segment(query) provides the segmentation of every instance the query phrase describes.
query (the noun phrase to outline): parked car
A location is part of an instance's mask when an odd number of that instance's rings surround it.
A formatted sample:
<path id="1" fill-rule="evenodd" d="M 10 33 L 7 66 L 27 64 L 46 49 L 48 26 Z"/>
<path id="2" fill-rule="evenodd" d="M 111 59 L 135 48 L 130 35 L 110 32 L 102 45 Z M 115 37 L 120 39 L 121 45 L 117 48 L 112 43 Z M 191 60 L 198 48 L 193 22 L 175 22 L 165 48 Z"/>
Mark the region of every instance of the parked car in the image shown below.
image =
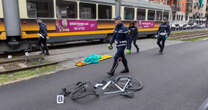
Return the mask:
<path id="1" fill-rule="evenodd" d="M 192 25 L 192 29 L 196 29 L 200 26 L 196 23 L 195 23 Z"/>
<path id="2" fill-rule="evenodd" d="M 175 24 L 171 24 L 171 31 L 175 31 L 176 29 L 176 28 Z"/>
<path id="3" fill-rule="evenodd" d="M 206 24 L 202 24 L 201 23 L 200 28 L 206 28 Z"/>
<path id="4" fill-rule="evenodd" d="M 175 24 L 175 29 L 176 31 L 180 30 L 180 28 L 179 24 Z"/>
<path id="5" fill-rule="evenodd" d="M 186 27 L 186 29 L 189 29 L 187 30 L 192 29 L 192 25 L 187 24 Z"/>
<path id="6" fill-rule="evenodd" d="M 180 31 L 183 30 L 183 24 L 179 24 L 179 29 Z"/>
<path id="7" fill-rule="evenodd" d="M 183 24 L 182 28 L 183 30 L 187 30 L 187 24 Z"/>

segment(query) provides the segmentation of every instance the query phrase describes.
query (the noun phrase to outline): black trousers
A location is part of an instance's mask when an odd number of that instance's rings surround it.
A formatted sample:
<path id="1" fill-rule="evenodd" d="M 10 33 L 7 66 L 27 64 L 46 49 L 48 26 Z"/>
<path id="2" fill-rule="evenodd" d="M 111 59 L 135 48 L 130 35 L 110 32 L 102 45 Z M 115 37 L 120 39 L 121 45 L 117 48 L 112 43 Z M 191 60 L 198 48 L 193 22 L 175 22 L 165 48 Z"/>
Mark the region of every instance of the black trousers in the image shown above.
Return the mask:
<path id="1" fill-rule="evenodd" d="M 40 37 L 38 40 L 38 44 L 43 54 L 48 54 L 50 52 L 48 52 L 47 39 Z"/>
<path id="2" fill-rule="evenodd" d="M 127 58 L 126 60 L 125 54 L 125 50 L 126 46 L 120 46 L 122 47 L 117 47 L 117 51 L 114 57 L 114 64 L 118 64 L 119 57 L 120 58 L 122 58 L 122 62 L 125 68 L 128 69 Z"/>
<path id="3" fill-rule="evenodd" d="M 166 40 L 165 36 L 159 36 L 157 40 L 157 43 L 160 48 L 160 52 L 163 52 L 165 46 L 165 42 Z"/>
<path id="4" fill-rule="evenodd" d="M 129 43 L 129 47 L 127 48 L 131 50 L 132 46 L 132 41 L 133 43 L 133 44 L 138 51 L 139 48 L 136 42 L 137 41 L 136 37 L 130 36 Z"/>

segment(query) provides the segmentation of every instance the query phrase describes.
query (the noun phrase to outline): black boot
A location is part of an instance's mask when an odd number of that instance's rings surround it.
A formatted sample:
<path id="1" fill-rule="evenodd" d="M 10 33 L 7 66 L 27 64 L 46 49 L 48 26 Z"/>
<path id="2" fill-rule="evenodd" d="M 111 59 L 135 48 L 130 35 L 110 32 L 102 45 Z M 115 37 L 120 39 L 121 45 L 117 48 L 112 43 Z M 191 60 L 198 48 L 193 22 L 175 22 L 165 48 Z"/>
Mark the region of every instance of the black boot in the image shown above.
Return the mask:
<path id="1" fill-rule="evenodd" d="M 159 51 L 159 54 L 163 54 L 163 50 L 162 47 Z"/>
<path id="2" fill-rule="evenodd" d="M 43 49 L 39 55 L 45 55 L 45 51 Z"/>
<path id="3" fill-rule="evenodd" d="M 45 55 L 49 56 L 50 55 L 48 50 L 47 50 Z"/>
<path id="4" fill-rule="evenodd" d="M 129 69 L 127 68 L 126 68 L 119 73 L 129 73 Z"/>
<path id="5" fill-rule="evenodd" d="M 38 55 L 44 55 L 45 53 L 44 49 L 41 47 L 40 48 L 41 53 Z"/>
<path id="6" fill-rule="evenodd" d="M 110 71 L 106 73 L 109 74 L 107 75 L 114 76 L 115 71 L 118 65 L 119 64 L 114 62 L 112 67 Z"/>
<path id="7" fill-rule="evenodd" d="M 120 72 L 121 73 L 129 73 L 129 68 L 128 67 L 127 60 L 125 59 L 123 59 L 123 64 L 125 68 L 125 69 Z"/>
<path id="8" fill-rule="evenodd" d="M 141 52 L 140 51 L 139 47 L 138 49 L 137 47 L 137 53 Z"/>

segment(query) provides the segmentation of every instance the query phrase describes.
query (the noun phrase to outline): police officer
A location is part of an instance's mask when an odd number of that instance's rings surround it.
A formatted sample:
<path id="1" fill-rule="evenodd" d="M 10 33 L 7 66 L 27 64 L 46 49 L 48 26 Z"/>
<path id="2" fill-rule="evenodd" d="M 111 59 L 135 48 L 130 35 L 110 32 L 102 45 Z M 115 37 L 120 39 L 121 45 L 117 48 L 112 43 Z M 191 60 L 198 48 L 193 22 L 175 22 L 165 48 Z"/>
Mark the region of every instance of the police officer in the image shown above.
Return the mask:
<path id="1" fill-rule="evenodd" d="M 138 34 L 138 28 L 136 27 L 134 22 L 131 22 L 129 26 L 129 38 L 130 36 L 129 40 L 129 44 L 130 42 L 129 47 L 126 48 L 128 48 L 127 53 L 132 53 L 131 52 L 130 49 L 131 51 L 131 45 L 133 41 L 134 46 L 136 47 L 137 53 L 139 52 L 139 48 L 136 42 L 136 41 Z M 129 49 L 129 52 L 128 51 Z"/>
<path id="2" fill-rule="evenodd" d="M 157 43 L 160 48 L 159 53 L 161 53 L 162 55 L 165 46 L 165 42 L 167 38 L 170 34 L 171 32 L 170 27 L 168 23 L 168 19 L 166 18 L 164 18 L 164 22 L 161 24 L 157 33 Z"/>
<path id="3" fill-rule="evenodd" d="M 106 73 L 111 76 L 114 76 L 115 71 L 118 65 L 118 61 L 120 60 L 122 61 L 125 68 L 121 73 L 128 73 L 129 71 L 128 65 L 127 63 L 127 59 L 125 57 L 125 49 L 128 43 L 127 43 L 129 38 L 128 37 L 128 28 L 124 26 L 125 25 L 121 22 L 121 18 L 122 17 L 118 16 L 115 18 L 115 22 L 116 26 L 114 31 L 114 35 L 113 35 L 108 48 L 111 49 L 113 48 L 112 45 L 116 40 L 117 44 L 116 42 L 117 51 L 114 57 L 114 62 L 110 71 Z"/>
<path id="4" fill-rule="evenodd" d="M 41 53 L 41 54 L 48 55 L 49 55 L 49 51 L 47 45 L 48 34 L 47 33 L 47 27 L 45 23 L 39 18 L 37 18 L 37 22 L 39 25 L 40 29 L 39 30 L 39 34 L 40 36 L 38 40 L 38 45 L 39 45 L 42 52 Z"/>

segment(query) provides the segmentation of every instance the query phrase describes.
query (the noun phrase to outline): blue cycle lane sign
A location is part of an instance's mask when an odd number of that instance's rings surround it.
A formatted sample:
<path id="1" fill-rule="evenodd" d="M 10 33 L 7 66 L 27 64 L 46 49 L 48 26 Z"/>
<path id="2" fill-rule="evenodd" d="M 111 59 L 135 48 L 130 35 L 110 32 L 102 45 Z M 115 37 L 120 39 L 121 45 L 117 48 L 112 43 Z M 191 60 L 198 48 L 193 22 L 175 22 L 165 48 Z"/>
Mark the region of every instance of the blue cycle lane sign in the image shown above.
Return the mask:
<path id="1" fill-rule="evenodd" d="M 63 104 L 64 102 L 64 95 L 57 95 L 57 104 Z"/>

